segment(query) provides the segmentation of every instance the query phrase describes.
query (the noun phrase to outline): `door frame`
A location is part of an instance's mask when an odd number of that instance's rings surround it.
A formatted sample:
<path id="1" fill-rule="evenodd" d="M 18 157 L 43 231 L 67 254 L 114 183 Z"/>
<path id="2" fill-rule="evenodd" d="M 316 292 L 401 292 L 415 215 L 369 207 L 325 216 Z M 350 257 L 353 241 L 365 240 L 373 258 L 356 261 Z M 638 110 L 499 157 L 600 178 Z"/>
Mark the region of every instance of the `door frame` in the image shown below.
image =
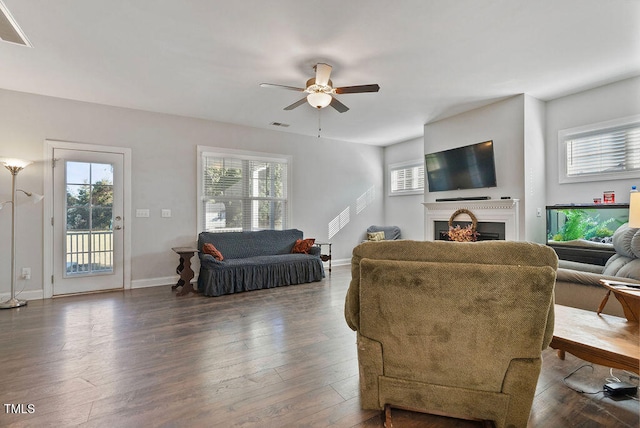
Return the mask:
<path id="1" fill-rule="evenodd" d="M 131 149 L 122 147 L 89 144 L 46 139 L 44 143 L 44 190 L 45 198 L 43 218 L 43 229 L 44 233 L 43 240 L 43 298 L 53 298 L 53 277 L 54 241 L 53 237 L 54 231 L 53 219 L 54 215 L 54 182 L 53 177 L 54 149 L 64 149 L 122 154 L 123 158 L 123 254 L 124 261 L 123 270 L 123 286 L 125 290 L 131 289 L 131 205 Z"/>

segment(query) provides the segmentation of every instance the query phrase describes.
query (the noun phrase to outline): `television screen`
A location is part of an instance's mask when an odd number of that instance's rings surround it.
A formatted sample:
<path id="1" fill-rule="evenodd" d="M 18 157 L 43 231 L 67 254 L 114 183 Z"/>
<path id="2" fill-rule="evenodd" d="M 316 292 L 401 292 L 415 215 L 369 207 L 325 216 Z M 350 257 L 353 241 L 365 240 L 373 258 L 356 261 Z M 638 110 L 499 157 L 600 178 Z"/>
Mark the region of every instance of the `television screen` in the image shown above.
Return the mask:
<path id="1" fill-rule="evenodd" d="M 429 192 L 465 189 L 493 187 L 497 187 L 493 146 L 492 140 L 484 142 L 433 153 L 425 155 Z"/>

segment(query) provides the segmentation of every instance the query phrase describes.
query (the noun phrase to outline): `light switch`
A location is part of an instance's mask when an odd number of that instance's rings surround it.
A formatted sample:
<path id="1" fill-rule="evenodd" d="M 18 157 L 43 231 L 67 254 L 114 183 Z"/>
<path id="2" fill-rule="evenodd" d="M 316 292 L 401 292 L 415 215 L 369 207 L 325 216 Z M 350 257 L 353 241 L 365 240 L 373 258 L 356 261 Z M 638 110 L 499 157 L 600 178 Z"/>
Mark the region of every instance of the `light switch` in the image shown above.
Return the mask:
<path id="1" fill-rule="evenodd" d="M 171 216 L 171 210 L 169 209 L 162 209 L 161 212 L 161 217 L 164 218 L 170 218 Z"/>
<path id="2" fill-rule="evenodd" d="M 136 217 L 141 218 L 147 218 L 150 216 L 150 212 L 149 209 L 137 209 L 136 212 Z"/>

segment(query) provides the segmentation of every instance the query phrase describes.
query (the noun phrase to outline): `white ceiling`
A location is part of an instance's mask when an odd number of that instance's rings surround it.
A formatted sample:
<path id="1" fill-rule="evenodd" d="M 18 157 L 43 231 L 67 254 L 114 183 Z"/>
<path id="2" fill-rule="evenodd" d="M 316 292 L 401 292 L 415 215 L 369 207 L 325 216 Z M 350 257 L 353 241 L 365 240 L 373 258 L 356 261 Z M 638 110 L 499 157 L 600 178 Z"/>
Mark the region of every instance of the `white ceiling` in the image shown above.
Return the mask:
<path id="1" fill-rule="evenodd" d="M 524 92 L 544 101 L 640 74 L 640 0 L 363 0 L 237 0 L 233 1 L 199 0 L 166 1 L 162 0 L 3 0 L 34 48 L 0 42 L 0 87 L 11 90 L 232 123 L 315 136 L 318 132 L 319 113 L 306 104 L 290 112 L 282 109 L 301 98 L 301 93 L 258 87 L 263 82 L 303 87 L 306 80 L 314 75 L 312 65 L 324 61 L 334 66 L 331 77 L 335 86 L 379 83 L 380 92 L 337 96 L 351 110 L 341 114 L 329 107 L 320 111 L 322 137 L 383 146 L 420 136 L 426 123 Z M 271 121 L 289 124 L 289 128 L 273 128 Z"/>

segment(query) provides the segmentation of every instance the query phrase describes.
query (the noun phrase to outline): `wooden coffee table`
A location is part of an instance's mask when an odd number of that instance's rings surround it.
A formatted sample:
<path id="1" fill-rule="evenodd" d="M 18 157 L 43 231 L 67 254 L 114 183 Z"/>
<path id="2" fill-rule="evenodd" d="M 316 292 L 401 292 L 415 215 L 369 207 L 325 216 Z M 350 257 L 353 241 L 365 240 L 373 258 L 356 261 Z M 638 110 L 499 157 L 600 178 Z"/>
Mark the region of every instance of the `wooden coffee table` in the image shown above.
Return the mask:
<path id="1" fill-rule="evenodd" d="M 638 322 L 630 321 L 623 318 L 555 304 L 555 324 L 554 333 L 550 347 L 557 350 L 558 357 L 564 359 L 566 351 L 583 360 L 609 367 L 628 370 L 640 374 L 640 343 L 639 336 L 640 332 Z"/>

